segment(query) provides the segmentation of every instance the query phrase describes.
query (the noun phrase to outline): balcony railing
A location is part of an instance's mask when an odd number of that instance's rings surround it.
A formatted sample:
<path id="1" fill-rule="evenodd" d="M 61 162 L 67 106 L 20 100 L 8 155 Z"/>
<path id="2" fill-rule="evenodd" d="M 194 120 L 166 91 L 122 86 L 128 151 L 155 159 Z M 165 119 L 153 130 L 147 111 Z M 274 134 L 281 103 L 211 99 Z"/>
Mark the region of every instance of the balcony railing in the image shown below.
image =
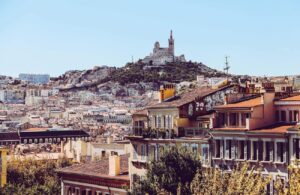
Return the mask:
<path id="1" fill-rule="evenodd" d="M 205 128 L 195 127 L 190 127 L 188 128 L 183 128 L 184 132 L 184 136 L 187 137 L 194 137 L 205 136 L 207 133 L 209 129 Z"/>
<path id="2" fill-rule="evenodd" d="M 175 131 L 172 129 L 162 129 L 140 128 L 133 128 L 133 132 L 135 136 L 142 136 L 144 138 L 162 139 L 172 139 L 176 137 Z"/>

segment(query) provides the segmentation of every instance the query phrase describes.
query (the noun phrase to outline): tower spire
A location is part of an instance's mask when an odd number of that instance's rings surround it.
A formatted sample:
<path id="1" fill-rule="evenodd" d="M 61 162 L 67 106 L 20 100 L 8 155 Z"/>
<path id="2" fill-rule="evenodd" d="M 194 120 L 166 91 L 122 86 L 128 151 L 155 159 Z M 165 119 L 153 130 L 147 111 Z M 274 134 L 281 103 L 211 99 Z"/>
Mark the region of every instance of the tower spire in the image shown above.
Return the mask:
<path id="1" fill-rule="evenodd" d="M 173 57 L 174 55 L 174 44 L 173 33 L 171 29 L 170 33 L 169 44 L 169 49 L 168 47 L 169 55 L 170 53 Z"/>
<path id="2" fill-rule="evenodd" d="M 228 59 L 229 56 L 225 56 L 225 63 L 224 72 L 226 73 L 227 83 L 228 81 L 228 73 L 230 68 L 229 64 Z"/>

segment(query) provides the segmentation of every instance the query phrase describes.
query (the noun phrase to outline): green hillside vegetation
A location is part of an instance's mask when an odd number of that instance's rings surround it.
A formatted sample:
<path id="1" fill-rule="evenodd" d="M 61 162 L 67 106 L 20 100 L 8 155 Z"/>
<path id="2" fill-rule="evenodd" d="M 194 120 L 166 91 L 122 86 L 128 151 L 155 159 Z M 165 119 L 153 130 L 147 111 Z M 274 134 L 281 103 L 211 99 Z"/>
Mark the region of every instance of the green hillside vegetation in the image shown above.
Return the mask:
<path id="1" fill-rule="evenodd" d="M 140 62 L 134 63 L 127 63 L 124 67 L 115 69 L 108 78 L 105 79 L 105 81 L 111 81 L 118 82 L 122 85 L 131 83 L 148 82 L 158 82 L 156 83 L 165 82 L 171 82 L 175 83 L 183 81 L 189 81 L 196 80 L 196 76 L 199 75 L 220 77 L 225 75 L 224 73 L 213 69 L 209 68 L 201 63 L 189 62 L 181 62 L 169 63 L 165 65 L 161 66 L 155 66 L 147 65 L 139 61 Z"/>

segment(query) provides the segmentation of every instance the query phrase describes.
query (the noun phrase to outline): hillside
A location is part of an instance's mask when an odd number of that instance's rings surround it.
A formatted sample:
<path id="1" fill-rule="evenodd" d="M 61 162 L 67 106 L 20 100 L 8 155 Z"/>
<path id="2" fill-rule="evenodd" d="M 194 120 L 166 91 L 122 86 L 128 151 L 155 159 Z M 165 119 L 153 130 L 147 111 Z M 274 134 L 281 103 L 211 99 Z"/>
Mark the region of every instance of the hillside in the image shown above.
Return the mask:
<path id="1" fill-rule="evenodd" d="M 155 66 L 147 65 L 141 62 L 135 63 L 127 63 L 124 67 L 116 69 L 107 79 L 111 81 L 119 82 L 121 85 L 130 83 L 149 82 L 169 82 L 176 83 L 184 81 L 190 81 L 195 80 L 197 75 L 212 76 L 221 77 L 219 76 L 224 76 L 224 73 L 218 71 L 210 68 L 205 65 L 201 63 L 187 62 L 183 62 L 169 63 L 165 65 L 161 66 Z"/>
<path id="2" fill-rule="evenodd" d="M 128 63 L 123 67 L 120 68 L 104 66 L 102 67 L 94 67 L 93 69 L 82 71 L 69 71 L 57 78 L 53 79 L 54 83 L 61 86 L 62 85 L 66 88 L 71 88 L 92 87 L 110 81 L 117 82 L 121 85 L 144 82 L 145 83 L 153 82 L 155 83 L 168 82 L 177 83 L 183 81 L 190 81 L 195 80 L 197 75 L 212 76 L 221 77 L 219 76 L 224 76 L 224 73 L 210 68 L 205 65 L 201 63 L 189 62 L 185 62 L 169 63 L 165 65 L 161 66 L 153 66 L 145 64 L 141 62 L 135 63 Z"/>

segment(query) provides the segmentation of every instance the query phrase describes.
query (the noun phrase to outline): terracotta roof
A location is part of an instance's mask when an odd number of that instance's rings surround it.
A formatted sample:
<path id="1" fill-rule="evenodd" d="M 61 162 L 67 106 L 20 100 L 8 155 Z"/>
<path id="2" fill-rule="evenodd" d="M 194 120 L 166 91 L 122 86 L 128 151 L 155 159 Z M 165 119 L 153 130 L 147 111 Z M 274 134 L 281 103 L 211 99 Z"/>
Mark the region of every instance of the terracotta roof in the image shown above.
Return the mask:
<path id="1" fill-rule="evenodd" d="M 241 131 L 249 133 L 266 133 L 283 134 L 288 132 L 286 131 L 295 125 L 278 124 L 274 124 L 276 125 L 272 125 L 265 127 L 253 130 L 249 130 L 245 128 L 232 128 L 228 127 L 224 128 L 214 128 L 211 130 L 216 131 Z"/>
<path id="2" fill-rule="evenodd" d="M 45 128 L 47 127 L 43 128 L 31 128 L 24 130 L 27 131 L 45 131 L 49 129 L 50 128 Z"/>
<path id="3" fill-rule="evenodd" d="M 147 109 L 141 109 L 143 110 L 139 110 L 133 113 L 133 115 L 142 115 L 147 116 Z"/>
<path id="4" fill-rule="evenodd" d="M 148 107 L 149 108 L 160 108 L 175 107 L 179 107 L 183 105 L 193 101 L 198 97 L 203 97 L 215 92 L 231 86 L 227 86 L 219 89 L 213 89 L 210 87 L 204 86 L 193 89 L 193 90 L 182 94 L 171 99 L 167 101 L 156 104 Z"/>
<path id="5" fill-rule="evenodd" d="M 213 128 L 213 131 L 247 131 L 247 129 L 246 128 L 236 127 L 225 127 L 223 128 Z"/>
<path id="6" fill-rule="evenodd" d="M 282 134 L 287 133 L 287 130 L 295 125 L 275 124 L 277 125 L 274 125 L 263 128 L 255 130 L 251 130 L 248 132 L 253 133 L 274 133 L 279 134 L 277 133 Z"/>
<path id="7" fill-rule="evenodd" d="M 248 100 L 235 103 L 234 103 L 223 105 L 213 107 L 216 109 L 221 108 L 250 108 L 258 106 L 263 105 L 262 100 L 261 102 L 261 97 L 259 97 L 252 99 Z"/>
<path id="8" fill-rule="evenodd" d="M 109 162 L 108 157 L 102 158 L 101 160 L 90 162 L 78 164 L 63 168 L 58 170 L 59 173 L 64 174 L 62 173 L 71 174 L 84 175 L 88 176 L 106 178 L 124 179 L 129 180 L 128 171 L 128 161 L 129 155 L 127 154 L 125 155 L 120 155 L 121 162 L 120 163 L 120 175 L 116 176 L 109 176 Z"/>
<path id="9" fill-rule="evenodd" d="M 298 96 L 294 96 L 282 99 L 278 100 L 279 101 L 300 101 L 300 95 L 296 95 Z"/>

